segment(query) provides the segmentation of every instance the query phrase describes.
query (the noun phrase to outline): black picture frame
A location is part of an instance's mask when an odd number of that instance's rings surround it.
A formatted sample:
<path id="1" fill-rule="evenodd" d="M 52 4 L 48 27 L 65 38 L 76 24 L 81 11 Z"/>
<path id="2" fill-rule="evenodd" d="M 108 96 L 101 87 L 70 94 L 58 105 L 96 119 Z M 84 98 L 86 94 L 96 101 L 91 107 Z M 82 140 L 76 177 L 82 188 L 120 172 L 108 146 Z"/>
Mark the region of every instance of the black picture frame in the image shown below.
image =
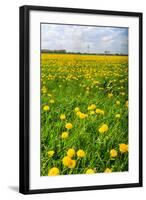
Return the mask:
<path id="1" fill-rule="evenodd" d="M 142 13 L 134 12 L 111 11 L 99 10 L 81 9 L 57 7 L 32 6 L 31 6 L 21 6 L 20 9 L 20 25 L 19 23 L 20 30 L 19 34 L 20 34 L 20 89 L 20 120 L 19 125 L 20 123 L 19 140 L 20 138 L 19 147 L 20 147 L 19 152 L 20 156 L 19 161 L 20 166 L 19 183 L 19 189 L 20 193 L 24 194 L 45 193 L 74 191 L 89 190 L 108 189 L 121 188 L 138 187 L 142 187 L 142 20 L 143 18 Z M 29 19 L 31 10 L 50 12 L 54 11 L 57 12 L 74 13 L 95 14 L 100 15 L 98 14 L 106 15 L 138 17 L 139 19 L 139 183 L 132 183 L 126 184 L 94 186 L 74 187 L 65 188 L 43 189 L 39 189 L 31 190 L 29 187 L 29 176 L 30 178 L 29 169 L 29 133 L 30 121 L 29 112 L 30 108 L 29 99 L 29 85 L 30 82 L 29 77 L 29 40 L 30 42 L 29 33 Z"/>

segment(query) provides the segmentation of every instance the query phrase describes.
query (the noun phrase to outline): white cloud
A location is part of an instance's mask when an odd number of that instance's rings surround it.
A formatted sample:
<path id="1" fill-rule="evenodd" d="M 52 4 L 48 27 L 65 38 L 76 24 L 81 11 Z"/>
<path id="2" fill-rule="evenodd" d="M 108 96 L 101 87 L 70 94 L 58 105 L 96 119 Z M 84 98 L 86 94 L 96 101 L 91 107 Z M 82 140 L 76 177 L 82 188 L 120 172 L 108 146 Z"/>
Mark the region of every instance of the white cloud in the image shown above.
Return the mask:
<path id="1" fill-rule="evenodd" d="M 108 50 L 114 53 L 128 53 L 128 29 L 124 28 L 103 27 L 83 26 L 68 25 L 46 24 L 42 24 L 41 27 L 41 48 L 44 49 L 66 49 L 67 51 L 82 52 L 87 52 L 89 46 L 90 52 L 95 52 L 99 53 Z"/>

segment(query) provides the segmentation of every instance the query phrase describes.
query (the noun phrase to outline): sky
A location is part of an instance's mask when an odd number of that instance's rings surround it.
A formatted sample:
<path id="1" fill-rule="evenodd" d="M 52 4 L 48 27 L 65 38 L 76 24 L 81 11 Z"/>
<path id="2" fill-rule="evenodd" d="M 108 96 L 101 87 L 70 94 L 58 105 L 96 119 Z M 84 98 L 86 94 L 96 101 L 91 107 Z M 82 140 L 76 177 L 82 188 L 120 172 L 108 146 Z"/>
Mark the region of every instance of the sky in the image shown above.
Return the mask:
<path id="1" fill-rule="evenodd" d="M 115 53 L 128 54 L 128 28 L 122 28 L 94 26 L 89 26 L 71 25 L 49 24 L 41 24 L 41 49 L 52 50 L 56 50 L 65 49 L 65 50 L 70 52 L 95 53 L 103 53 L 106 51 L 110 51 L 110 53 Z"/>

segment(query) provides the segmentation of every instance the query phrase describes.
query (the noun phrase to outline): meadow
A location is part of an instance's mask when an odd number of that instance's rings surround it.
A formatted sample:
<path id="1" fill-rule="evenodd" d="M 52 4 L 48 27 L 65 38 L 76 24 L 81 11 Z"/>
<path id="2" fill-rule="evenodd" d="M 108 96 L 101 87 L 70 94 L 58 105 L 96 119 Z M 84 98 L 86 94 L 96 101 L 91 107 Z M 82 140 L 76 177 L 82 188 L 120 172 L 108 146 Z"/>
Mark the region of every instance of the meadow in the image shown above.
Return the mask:
<path id="1" fill-rule="evenodd" d="M 41 56 L 41 148 L 41 176 L 48 176 L 71 174 L 83 174 L 106 173 L 128 171 L 128 56 L 91 55 L 63 54 L 52 54 L 42 53 Z"/>

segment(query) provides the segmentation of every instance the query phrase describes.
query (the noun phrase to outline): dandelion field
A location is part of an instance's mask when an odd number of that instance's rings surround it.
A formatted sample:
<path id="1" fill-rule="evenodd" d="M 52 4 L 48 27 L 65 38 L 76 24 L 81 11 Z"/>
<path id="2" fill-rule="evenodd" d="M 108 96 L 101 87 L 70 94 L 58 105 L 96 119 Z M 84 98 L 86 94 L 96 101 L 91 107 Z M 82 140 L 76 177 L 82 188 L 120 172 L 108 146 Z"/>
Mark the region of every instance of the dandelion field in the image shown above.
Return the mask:
<path id="1" fill-rule="evenodd" d="M 41 137 L 41 176 L 48 176 L 71 174 L 84 174 L 103 173 L 128 171 L 128 56 L 122 56 L 70 54 L 55 54 L 41 53 Z"/>

